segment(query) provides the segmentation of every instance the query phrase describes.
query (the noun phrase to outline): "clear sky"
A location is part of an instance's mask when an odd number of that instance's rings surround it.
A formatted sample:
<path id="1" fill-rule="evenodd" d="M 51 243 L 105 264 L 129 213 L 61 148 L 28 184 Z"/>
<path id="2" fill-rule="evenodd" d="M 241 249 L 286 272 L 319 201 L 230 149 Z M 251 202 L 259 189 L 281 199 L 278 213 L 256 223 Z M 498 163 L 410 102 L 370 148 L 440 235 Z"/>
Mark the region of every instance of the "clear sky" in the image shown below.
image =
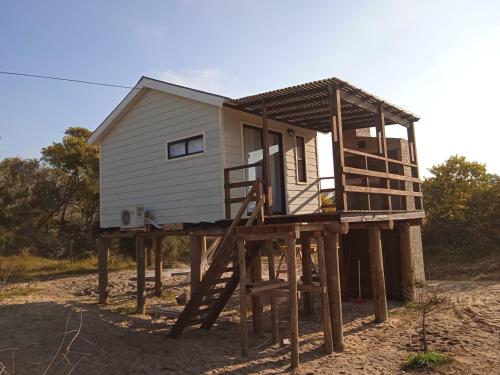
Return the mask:
<path id="1" fill-rule="evenodd" d="M 500 1 L 272 1 L 218 1 L 14 1 L 0 0 L 0 70 L 66 77 L 132 86 L 143 75 L 235 97 L 333 76 L 346 80 L 420 116 L 417 126 L 417 143 L 422 171 L 456 153 L 487 164 L 491 172 L 500 173 L 500 122 L 498 112 L 500 105 Z M 12 156 L 38 157 L 40 148 L 62 138 L 65 127 L 77 125 L 95 129 L 125 95 L 127 90 L 0 75 L 0 158 Z M 323 142 L 322 153 L 327 154 L 328 142 Z"/>

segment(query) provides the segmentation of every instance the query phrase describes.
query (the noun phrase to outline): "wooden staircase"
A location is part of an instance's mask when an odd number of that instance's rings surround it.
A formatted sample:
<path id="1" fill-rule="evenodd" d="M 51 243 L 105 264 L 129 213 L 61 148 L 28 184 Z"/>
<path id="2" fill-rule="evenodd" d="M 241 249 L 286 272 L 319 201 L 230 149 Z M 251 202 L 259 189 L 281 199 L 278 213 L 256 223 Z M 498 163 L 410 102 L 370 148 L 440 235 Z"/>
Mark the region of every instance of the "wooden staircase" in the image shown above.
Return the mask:
<path id="1" fill-rule="evenodd" d="M 261 180 L 256 180 L 244 200 L 230 226 L 214 252 L 213 260 L 203 277 L 198 287 L 193 291 L 189 300 L 168 335 L 170 337 L 179 338 L 186 327 L 201 325 L 201 328 L 210 329 L 233 294 L 239 283 L 238 252 L 235 241 L 235 228 L 240 225 L 241 218 L 246 211 L 250 202 L 255 201 L 256 205 L 255 209 L 244 225 L 249 226 L 257 220 L 263 223 L 263 208 L 265 201 Z M 250 264 L 256 253 L 246 253 L 246 264 Z"/>

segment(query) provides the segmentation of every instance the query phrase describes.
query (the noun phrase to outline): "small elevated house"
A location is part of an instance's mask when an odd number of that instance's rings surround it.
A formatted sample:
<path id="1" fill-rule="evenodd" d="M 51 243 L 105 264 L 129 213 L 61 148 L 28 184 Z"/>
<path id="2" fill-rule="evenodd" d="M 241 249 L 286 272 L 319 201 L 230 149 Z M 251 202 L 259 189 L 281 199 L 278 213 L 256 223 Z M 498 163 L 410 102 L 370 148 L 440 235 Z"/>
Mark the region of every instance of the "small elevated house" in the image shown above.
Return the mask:
<path id="1" fill-rule="evenodd" d="M 376 319 L 383 322 L 387 317 L 386 295 L 393 297 L 411 296 L 413 279 L 424 279 L 420 227 L 424 216 L 417 160 L 414 127 L 417 117 L 337 78 L 332 78 L 236 99 L 226 97 L 143 77 L 118 106 L 93 133 L 89 142 L 100 147 L 100 227 L 100 300 L 107 301 L 106 243 L 109 238 L 136 237 L 138 253 L 138 310 L 144 312 L 144 239 L 151 237 L 157 254 L 161 254 L 161 237 L 188 233 L 191 237 L 191 296 L 169 334 L 177 338 L 187 326 L 211 327 L 235 290 L 240 284 L 241 346 L 244 356 L 248 353 L 246 295 L 251 296 L 254 330 L 263 331 L 263 302 L 271 303 L 271 328 L 273 343 L 278 340 L 277 299 L 285 292 L 289 299 L 292 364 L 298 365 L 298 308 L 297 291 L 301 291 L 305 314 L 311 313 L 314 293 L 321 296 L 326 351 L 343 346 L 341 296 L 372 296 Z M 318 155 L 317 136 L 319 132 L 331 134 L 333 156 Z M 407 130 L 405 139 L 386 138 L 386 126 L 402 126 Z M 283 249 L 288 278 L 282 279 L 275 263 L 279 246 Z M 319 157 L 333 165 L 334 176 L 318 176 Z M 263 275 L 261 269 L 261 254 L 267 255 L 269 272 Z M 161 262 L 157 267 L 157 287 L 161 290 Z M 204 273 L 200 266 L 202 256 L 210 264 Z M 302 260 L 298 278 L 296 256 Z M 311 257 L 311 251 L 318 251 L 317 257 Z"/>

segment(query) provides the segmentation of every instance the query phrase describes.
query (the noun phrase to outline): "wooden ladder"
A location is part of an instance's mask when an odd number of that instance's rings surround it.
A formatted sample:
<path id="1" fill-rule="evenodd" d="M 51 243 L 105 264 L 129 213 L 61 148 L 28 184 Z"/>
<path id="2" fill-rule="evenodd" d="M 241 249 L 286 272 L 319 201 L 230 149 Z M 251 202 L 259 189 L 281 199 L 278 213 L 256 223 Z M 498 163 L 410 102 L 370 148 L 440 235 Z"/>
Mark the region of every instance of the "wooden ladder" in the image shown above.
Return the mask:
<path id="1" fill-rule="evenodd" d="M 201 328 L 210 329 L 236 289 L 239 283 L 238 253 L 235 240 L 235 228 L 240 225 L 240 221 L 250 202 L 255 200 L 256 204 L 255 209 L 244 225 L 249 227 L 256 220 L 263 222 L 263 208 L 265 201 L 261 180 L 256 180 L 249 191 L 231 224 L 215 251 L 213 256 L 213 260 L 203 277 L 198 287 L 193 291 L 189 300 L 167 336 L 175 338 L 179 338 L 186 327 L 200 325 Z M 246 254 L 246 264 L 250 264 L 255 253 Z"/>

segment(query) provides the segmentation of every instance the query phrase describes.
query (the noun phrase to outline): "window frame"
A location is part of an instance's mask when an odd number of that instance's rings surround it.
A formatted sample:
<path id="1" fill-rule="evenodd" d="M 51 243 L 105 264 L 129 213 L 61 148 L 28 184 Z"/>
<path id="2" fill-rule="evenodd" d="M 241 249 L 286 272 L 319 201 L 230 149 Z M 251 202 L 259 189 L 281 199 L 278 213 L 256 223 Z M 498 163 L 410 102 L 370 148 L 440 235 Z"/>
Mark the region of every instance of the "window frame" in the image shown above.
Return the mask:
<path id="1" fill-rule="evenodd" d="M 195 135 L 179 138 L 165 142 L 166 160 L 169 161 L 189 158 L 201 155 L 205 153 L 206 149 L 205 135 L 204 133 L 195 134 Z M 200 138 L 202 141 L 202 145 L 203 149 L 201 151 L 193 152 L 188 152 L 188 145 L 189 141 L 195 140 Z M 174 144 L 184 144 L 184 153 L 180 155 L 176 156 L 171 156 L 170 146 Z"/>
<path id="2" fill-rule="evenodd" d="M 305 184 L 308 182 L 307 169 L 306 142 L 306 138 L 305 136 L 296 134 L 295 137 L 295 146 L 296 176 L 296 180 L 297 184 Z M 299 138 L 301 138 L 302 142 L 301 146 L 303 146 L 303 157 L 301 161 L 302 163 L 303 161 L 303 166 L 304 179 L 302 180 L 300 179 L 299 168 L 303 167 L 299 164 L 300 157 L 299 159 Z"/>

